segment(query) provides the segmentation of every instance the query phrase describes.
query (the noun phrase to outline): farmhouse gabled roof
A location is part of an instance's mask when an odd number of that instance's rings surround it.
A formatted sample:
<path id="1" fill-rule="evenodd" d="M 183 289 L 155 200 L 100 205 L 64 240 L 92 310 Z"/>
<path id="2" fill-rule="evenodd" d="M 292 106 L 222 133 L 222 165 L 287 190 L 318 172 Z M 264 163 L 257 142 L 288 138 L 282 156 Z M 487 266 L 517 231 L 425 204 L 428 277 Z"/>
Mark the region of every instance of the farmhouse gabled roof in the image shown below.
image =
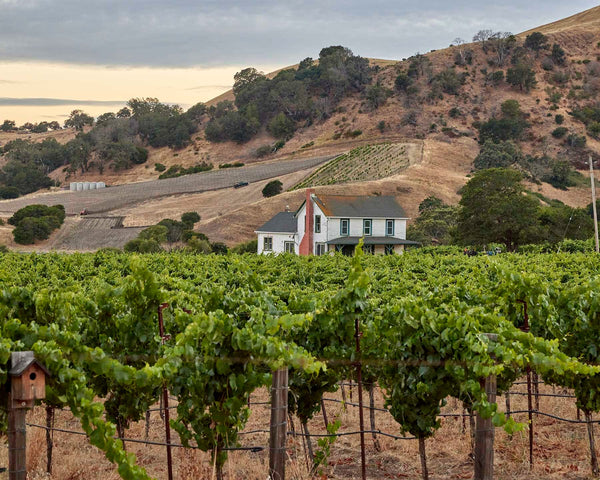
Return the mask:
<path id="1" fill-rule="evenodd" d="M 392 218 L 407 218 L 406 213 L 393 196 L 361 196 L 339 195 L 319 195 L 314 198 L 326 216 L 333 217 Z"/>
<path id="2" fill-rule="evenodd" d="M 294 212 L 279 212 L 259 228 L 255 231 L 259 232 L 280 233 L 296 233 L 297 229 L 297 221 Z"/>

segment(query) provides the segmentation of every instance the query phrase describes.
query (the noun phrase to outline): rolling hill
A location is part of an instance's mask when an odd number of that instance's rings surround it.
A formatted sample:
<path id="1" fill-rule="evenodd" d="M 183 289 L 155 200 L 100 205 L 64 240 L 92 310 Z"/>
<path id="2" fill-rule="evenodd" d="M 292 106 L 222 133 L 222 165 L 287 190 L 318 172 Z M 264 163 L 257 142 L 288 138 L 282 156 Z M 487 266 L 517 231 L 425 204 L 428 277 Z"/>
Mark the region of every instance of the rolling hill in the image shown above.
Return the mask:
<path id="1" fill-rule="evenodd" d="M 600 97 L 600 6 L 569 17 L 516 35 L 516 43 L 502 65 L 495 63 L 493 50 L 480 42 L 457 45 L 398 61 L 370 60 L 375 69 L 372 84 L 384 88 L 386 98 L 375 109 L 364 93 L 353 93 L 343 98 L 327 118 L 297 127 L 295 134 L 276 152 L 266 157 L 270 162 L 290 159 L 342 155 L 355 150 L 352 162 L 322 167 L 320 173 L 312 169 L 290 173 L 283 178 L 286 188 L 315 184 L 318 191 L 394 194 L 412 217 L 416 216 L 418 204 L 432 193 L 450 203 L 459 201 L 458 191 L 467 179 L 480 148 L 478 127 L 489 119 L 501 117 L 501 104 L 507 100 L 516 100 L 529 127 L 518 143 L 525 155 L 567 159 L 586 176 L 585 163 L 588 154 L 600 159 L 600 141 L 588 133 L 585 147 L 575 147 L 567 142 L 568 135 L 586 135 L 586 126 L 572 114 L 577 108 L 592 104 Z M 233 244 L 252 238 L 254 229 L 287 205 L 295 209 L 302 196 L 301 191 L 290 191 L 270 199 L 263 199 L 258 188 L 251 188 L 242 195 L 230 189 L 213 192 L 183 194 L 121 206 L 113 213 L 123 217 L 124 226 L 144 225 L 157 219 L 160 211 L 173 218 L 180 212 L 199 209 L 203 219 L 195 227 L 214 240 Z M 264 161 L 254 155 L 259 147 L 273 143 L 274 139 L 263 129 L 247 143 L 207 142 L 202 130 L 208 119 L 204 119 L 188 147 L 175 151 L 169 148 L 149 149 L 148 162 L 123 171 L 91 171 L 67 175 L 61 168 L 50 174 L 57 181 L 103 180 L 113 185 L 157 179 L 154 164 L 192 166 L 201 159 L 217 165 L 236 161 L 248 164 Z M 582 206 L 590 202 L 589 189 L 583 181 L 567 190 L 559 190 L 535 178 L 529 188 L 573 206 Z M 519 59 L 524 54 L 538 84 L 529 90 L 491 79 L 494 72 L 502 71 L 503 80 Z M 407 161 L 402 165 L 378 152 L 391 148 L 383 145 L 419 145 L 423 154 L 419 161 Z M 396 76 L 413 68 L 416 57 L 423 72 L 413 78 L 411 94 L 395 87 Z M 533 32 L 540 32 L 547 36 L 548 48 L 530 52 L 522 46 L 525 38 Z M 16 138 L 44 139 L 44 134 L 1 133 L 0 145 Z M 564 52 L 563 64 L 550 60 L 552 44 L 557 44 Z M 50 134 L 61 143 L 73 138 L 75 132 L 64 130 Z M 235 98 L 231 90 L 207 103 L 211 106 Z M 559 116 L 565 133 L 561 136 L 555 135 Z"/>

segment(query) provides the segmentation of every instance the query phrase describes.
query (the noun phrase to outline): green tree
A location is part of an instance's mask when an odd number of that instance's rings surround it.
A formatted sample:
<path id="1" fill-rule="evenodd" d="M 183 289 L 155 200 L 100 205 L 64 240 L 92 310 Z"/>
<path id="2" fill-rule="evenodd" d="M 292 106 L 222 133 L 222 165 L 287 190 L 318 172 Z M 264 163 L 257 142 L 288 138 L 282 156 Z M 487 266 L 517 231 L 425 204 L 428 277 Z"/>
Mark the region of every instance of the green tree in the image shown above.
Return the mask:
<path id="1" fill-rule="evenodd" d="M 534 71 L 531 67 L 524 63 L 520 63 L 507 70 L 506 81 L 513 86 L 517 87 L 518 86 L 521 91 L 523 90 L 528 91 L 536 86 L 537 82 Z"/>
<path id="2" fill-rule="evenodd" d="M 186 212 L 182 214 L 181 218 L 181 222 L 182 222 L 187 225 L 191 228 L 195 223 L 199 222 L 201 218 L 199 214 L 198 213 L 194 211 L 189 211 L 191 212 Z"/>
<path id="3" fill-rule="evenodd" d="M 524 194 L 524 188 L 521 183 L 522 174 L 516 170 L 497 168 L 493 168 L 477 172 L 462 189 L 461 207 L 458 220 L 457 235 L 464 244 L 483 245 L 492 242 L 504 243 L 509 250 L 513 251 L 529 236 L 533 218 L 536 218 L 539 202 L 535 199 Z"/>
<path id="4" fill-rule="evenodd" d="M 4 120 L 4 121 L 0 127 L 0 131 L 4 131 L 6 132 L 16 130 L 16 125 L 15 121 L 9 120 Z"/>
<path id="5" fill-rule="evenodd" d="M 286 140 L 292 137 L 295 129 L 295 125 L 293 121 L 283 113 L 279 113 L 268 123 L 267 129 L 274 137 Z"/>
<path id="6" fill-rule="evenodd" d="M 68 119 L 64 123 L 65 127 L 69 128 L 71 127 L 78 131 L 82 131 L 85 125 L 92 126 L 94 122 L 94 118 L 81 110 L 73 110 L 70 115 Z"/>
<path id="7" fill-rule="evenodd" d="M 537 53 L 541 50 L 548 48 L 547 40 L 546 36 L 540 32 L 534 32 L 526 37 L 524 44 L 525 47 Z"/>
<path id="8" fill-rule="evenodd" d="M 474 167 L 479 170 L 498 167 L 505 168 L 519 162 L 522 158 L 521 152 L 517 145 L 511 141 L 504 141 L 494 142 L 491 140 L 486 140 L 484 144 L 481 146 L 480 151 L 474 161 Z"/>
<path id="9" fill-rule="evenodd" d="M 377 83 L 375 85 L 371 85 L 366 88 L 365 92 L 365 96 L 368 106 L 370 110 L 375 110 L 384 105 L 388 97 L 390 92 L 384 87 L 381 84 Z"/>
<path id="10" fill-rule="evenodd" d="M 408 88 L 409 88 L 412 83 L 412 78 L 408 76 L 405 72 L 400 72 L 397 76 L 394 83 L 396 91 L 406 93 Z"/>
<path id="11" fill-rule="evenodd" d="M 411 240 L 419 242 L 423 245 L 446 245 L 452 243 L 454 237 L 456 233 L 456 228 L 458 213 L 458 206 L 448 206 L 438 198 L 431 195 L 420 203 L 419 208 L 420 214 L 412 224 L 407 228 L 407 237 Z"/>
<path id="12" fill-rule="evenodd" d="M 266 198 L 270 197 L 275 196 L 282 192 L 282 182 L 278 180 L 273 180 L 266 184 L 262 191 L 262 195 Z"/>
<path id="13" fill-rule="evenodd" d="M 566 57 L 564 49 L 561 48 L 559 44 L 554 43 L 552 46 L 551 55 L 551 57 L 555 64 L 560 65 L 564 65 Z"/>

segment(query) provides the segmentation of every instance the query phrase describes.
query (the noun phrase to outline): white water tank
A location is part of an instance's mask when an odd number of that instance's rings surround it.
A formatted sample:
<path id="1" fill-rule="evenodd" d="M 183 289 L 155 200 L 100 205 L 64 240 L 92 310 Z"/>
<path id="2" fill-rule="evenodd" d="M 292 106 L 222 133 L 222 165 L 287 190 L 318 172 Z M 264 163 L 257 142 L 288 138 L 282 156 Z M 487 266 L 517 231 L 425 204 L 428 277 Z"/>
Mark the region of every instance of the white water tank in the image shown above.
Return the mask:
<path id="1" fill-rule="evenodd" d="M 97 189 L 105 188 L 106 186 L 105 182 L 97 182 Z"/>
<path id="2" fill-rule="evenodd" d="M 76 191 L 77 189 L 77 182 L 70 182 L 70 191 Z"/>
<path id="3" fill-rule="evenodd" d="M 83 183 L 81 182 L 76 182 L 76 190 L 79 191 L 83 190 Z"/>
<path id="4" fill-rule="evenodd" d="M 89 190 L 90 188 L 90 182 L 83 182 L 83 188 L 84 192 L 85 190 Z"/>

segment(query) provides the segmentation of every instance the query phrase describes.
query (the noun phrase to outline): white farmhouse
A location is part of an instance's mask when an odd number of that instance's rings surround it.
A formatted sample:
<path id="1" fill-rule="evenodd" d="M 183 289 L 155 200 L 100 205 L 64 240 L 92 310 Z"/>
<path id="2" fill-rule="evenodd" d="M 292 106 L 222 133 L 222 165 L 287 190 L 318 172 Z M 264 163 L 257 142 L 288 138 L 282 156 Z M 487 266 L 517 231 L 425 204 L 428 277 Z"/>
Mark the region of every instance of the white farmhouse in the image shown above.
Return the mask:
<path id="1" fill-rule="evenodd" d="M 315 195 L 312 190 L 307 190 L 306 199 L 296 212 L 280 212 L 254 232 L 258 235 L 258 253 L 263 254 L 288 252 L 303 255 L 320 255 L 336 251 L 351 255 L 360 239 L 364 238 L 364 250 L 368 253 L 379 253 L 383 254 L 402 253 L 406 245 L 417 245 L 417 242 L 406 240 L 406 223 L 408 219 L 403 209 L 392 196 Z"/>

